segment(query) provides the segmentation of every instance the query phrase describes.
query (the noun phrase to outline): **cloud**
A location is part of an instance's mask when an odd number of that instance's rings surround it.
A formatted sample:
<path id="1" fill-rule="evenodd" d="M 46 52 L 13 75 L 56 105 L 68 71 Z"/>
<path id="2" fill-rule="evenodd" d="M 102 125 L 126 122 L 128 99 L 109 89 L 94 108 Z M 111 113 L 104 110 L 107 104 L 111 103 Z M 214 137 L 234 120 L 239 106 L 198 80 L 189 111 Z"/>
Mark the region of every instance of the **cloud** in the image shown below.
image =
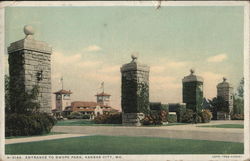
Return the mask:
<path id="1" fill-rule="evenodd" d="M 166 67 L 164 66 L 152 66 L 150 69 L 151 72 L 156 73 L 161 73 L 165 71 Z"/>
<path id="2" fill-rule="evenodd" d="M 169 76 L 153 76 L 151 77 L 150 78 L 150 85 L 152 88 L 161 90 L 166 89 L 175 89 L 180 87 L 180 82 L 178 81 L 177 80 L 175 77 Z"/>
<path id="3" fill-rule="evenodd" d="M 99 61 L 83 61 L 83 62 L 76 64 L 80 67 L 95 67 L 101 64 L 101 62 Z"/>
<path id="4" fill-rule="evenodd" d="M 54 52 L 52 55 L 52 59 L 53 63 L 58 64 L 64 64 L 62 65 L 69 64 L 75 64 L 76 62 L 80 62 L 82 56 L 81 55 L 81 54 L 68 55 L 64 55 L 63 53 L 56 51 L 58 52 Z"/>
<path id="5" fill-rule="evenodd" d="M 107 65 L 109 66 L 105 66 L 101 69 L 99 71 L 103 73 L 113 73 L 117 74 L 118 73 L 119 75 L 120 71 L 120 65 Z"/>
<path id="6" fill-rule="evenodd" d="M 186 61 L 180 61 L 170 60 L 162 59 L 158 61 L 157 60 L 157 64 L 154 64 L 150 66 L 150 73 L 151 71 L 153 75 L 156 74 L 165 74 L 170 70 L 179 70 L 179 69 L 184 67 L 188 65 L 190 63 Z M 162 65 L 159 65 L 160 64 Z"/>
<path id="7" fill-rule="evenodd" d="M 178 68 L 183 67 L 187 65 L 187 62 L 181 61 L 169 61 L 167 64 L 168 67 L 174 68 Z"/>
<path id="8" fill-rule="evenodd" d="M 100 82 L 104 82 L 102 81 L 106 82 L 113 83 L 113 86 L 115 82 L 115 84 L 119 83 L 120 80 L 120 76 L 118 75 L 110 75 L 102 73 L 86 73 L 83 77 L 86 79 L 90 79 L 94 81 Z"/>
<path id="9" fill-rule="evenodd" d="M 227 54 L 220 54 L 210 57 L 208 57 L 207 60 L 209 62 L 221 62 L 225 60 L 226 58 L 227 60 Z"/>
<path id="10" fill-rule="evenodd" d="M 91 45 L 87 47 L 86 46 L 85 51 L 93 52 L 91 51 L 100 51 L 101 49 L 102 48 L 96 45 Z"/>

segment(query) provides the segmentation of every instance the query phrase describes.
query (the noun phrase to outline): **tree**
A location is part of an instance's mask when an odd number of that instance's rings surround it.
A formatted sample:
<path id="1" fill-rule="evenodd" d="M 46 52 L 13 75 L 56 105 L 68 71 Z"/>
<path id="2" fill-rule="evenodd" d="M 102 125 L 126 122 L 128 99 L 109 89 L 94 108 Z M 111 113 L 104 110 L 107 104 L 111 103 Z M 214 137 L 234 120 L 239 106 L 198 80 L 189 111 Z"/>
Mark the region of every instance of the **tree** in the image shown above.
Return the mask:
<path id="1" fill-rule="evenodd" d="M 237 93 L 238 97 L 242 98 L 243 100 L 244 98 L 244 78 L 242 78 L 239 85 L 237 89 Z"/>
<path id="2" fill-rule="evenodd" d="M 10 81 L 9 76 L 5 75 L 5 109 L 6 113 L 23 113 L 21 114 L 37 112 L 40 107 L 40 103 L 38 101 L 39 90 L 39 86 L 38 85 L 34 85 L 32 89 L 28 91 L 12 93 L 17 95 L 19 95 L 15 97 L 15 100 L 10 100 L 10 90 L 11 86 L 10 85 Z M 17 90 L 21 90 L 19 89 L 14 89 Z M 12 91 L 14 91 L 13 89 Z"/>
<path id="3" fill-rule="evenodd" d="M 5 75 L 5 109 L 6 113 L 9 113 L 11 110 L 10 106 L 10 102 L 9 87 L 9 76 L 7 75 Z"/>
<path id="4" fill-rule="evenodd" d="M 39 135 L 44 134 L 50 132 L 51 128 L 55 125 L 56 121 L 53 117 L 46 113 L 39 112 L 40 104 L 38 100 L 39 91 L 39 87 L 38 85 L 34 85 L 32 89 L 27 91 L 25 91 L 22 89 L 17 88 L 13 89 L 10 89 L 14 87 L 10 85 L 10 81 L 9 76 L 5 75 L 5 109 L 6 113 L 5 118 L 5 136 L 20 136 Z"/>
<path id="5" fill-rule="evenodd" d="M 237 89 L 237 94 L 236 92 L 234 96 L 233 109 L 233 114 L 244 114 L 244 78 L 242 78 Z"/>

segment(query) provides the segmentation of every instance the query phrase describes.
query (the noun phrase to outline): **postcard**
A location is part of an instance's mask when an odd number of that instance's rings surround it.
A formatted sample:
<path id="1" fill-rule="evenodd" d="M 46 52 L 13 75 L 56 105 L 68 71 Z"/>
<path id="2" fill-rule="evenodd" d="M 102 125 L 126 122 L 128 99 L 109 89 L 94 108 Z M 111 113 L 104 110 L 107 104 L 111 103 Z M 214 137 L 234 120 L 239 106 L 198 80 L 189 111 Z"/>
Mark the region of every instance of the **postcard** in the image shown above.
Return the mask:
<path id="1" fill-rule="evenodd" d="M 214 160 L 241 161 L 250 159 L 249 152 L 249 38 L 249 3 L 236 1 L 211 2 L 199 1 L 152 1 L 108 1 L 104 2 L 96 1 L 74 2 L 67 1 L 61 2 L 56 1 L 40 2 L 1 2 L 1 53 L 0 58 L 1 88 L 1 119 L 0 158 L 4 161 L 50 160 L 93 161 L 129 161 L 136 160 L 151 161 Z"/>

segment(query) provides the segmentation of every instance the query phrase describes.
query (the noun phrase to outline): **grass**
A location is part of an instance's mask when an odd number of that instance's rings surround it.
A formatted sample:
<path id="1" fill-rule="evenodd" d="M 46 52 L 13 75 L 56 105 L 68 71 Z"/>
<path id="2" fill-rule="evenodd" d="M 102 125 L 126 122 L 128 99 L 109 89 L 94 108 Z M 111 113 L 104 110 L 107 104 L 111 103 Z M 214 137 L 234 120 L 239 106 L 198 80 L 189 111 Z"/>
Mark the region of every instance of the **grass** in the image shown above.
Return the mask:
<path id="1" fill-rule="evenodd" d="M 35 142 L 24 143 L 10 144 L 5 146 L 5 154 L 11 154 L 15 155 L 20 154 L 62 154 L 243 154 L 244 150 L 243 143 L 224 142 L 218 141 L 195 140 L 187 139 L 171 139 L 167 138 L 147 137 L 138 137 L 116 136 L 86 136 L 84 137 L 79 137 L 60 139 L 43 141 Z"/>
<path id="2" fill-rule="evenodd" d="M 51 132 L 47 134 L 38 135 L 28 136 L 15 136 L 5 137 L 5 139 L 11 139 L 24 138 L 31 137 L 44 136 L 50 135 L 63 134 L 67 134 L 63 132 Z"/>
<path id="3" fill-rule="evenodd" d="M 220 128 L 244 128 L 244 125 L 242 124 L 220 124 L 218 125 L 207 125 L 197 126 L 200 127 L 205 127 Z"/>
<path id="4" fill-rule="evenodd" d="M 56 125 L 54 126 L 123 126 L 120 124 L 95 124 L 94 121 L 90 120 L 64 120 L 62 121 L 58 121 Z"/>
<path id="5" fill-rule="evenodd" d="M 161 125 L 164 126 L 169 126 L 182 125 L 187 125 L 189 123 L 168 123 L 170 124 Z"/>
<path id="6" fill-rule="evenodd" d="M 94 121 L 90 120 L 64 120 L 62 121 L 58 121 L 56 125 L 54 126 L 124 126 L 121 124 L 95 124 Z M 188 123 L 168 123 L 170 124 L 160 125 L 146 125 L 142 127 L 146 127 L 159 126 L 169 126 L 180 125 L 184 125 Z"/>

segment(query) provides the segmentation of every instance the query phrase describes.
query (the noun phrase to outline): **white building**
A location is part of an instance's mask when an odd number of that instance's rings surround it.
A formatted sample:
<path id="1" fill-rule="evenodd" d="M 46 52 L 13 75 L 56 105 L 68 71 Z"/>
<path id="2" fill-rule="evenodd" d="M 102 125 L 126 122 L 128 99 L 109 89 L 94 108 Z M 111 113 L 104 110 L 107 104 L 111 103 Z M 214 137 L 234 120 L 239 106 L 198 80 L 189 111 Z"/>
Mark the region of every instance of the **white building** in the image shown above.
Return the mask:
<path id="1" fill-rule="evenodd" d="M 56 110 L 62 112 L 66 107 L 71 106 L 71 100 L 70 95 L 73 93 L 69 90 L 70 91 L 65 90 L 61 89 L 63 90 L 60 90 L 56 92 L 54 92 L 54 93 L 56 97 Z"/>

